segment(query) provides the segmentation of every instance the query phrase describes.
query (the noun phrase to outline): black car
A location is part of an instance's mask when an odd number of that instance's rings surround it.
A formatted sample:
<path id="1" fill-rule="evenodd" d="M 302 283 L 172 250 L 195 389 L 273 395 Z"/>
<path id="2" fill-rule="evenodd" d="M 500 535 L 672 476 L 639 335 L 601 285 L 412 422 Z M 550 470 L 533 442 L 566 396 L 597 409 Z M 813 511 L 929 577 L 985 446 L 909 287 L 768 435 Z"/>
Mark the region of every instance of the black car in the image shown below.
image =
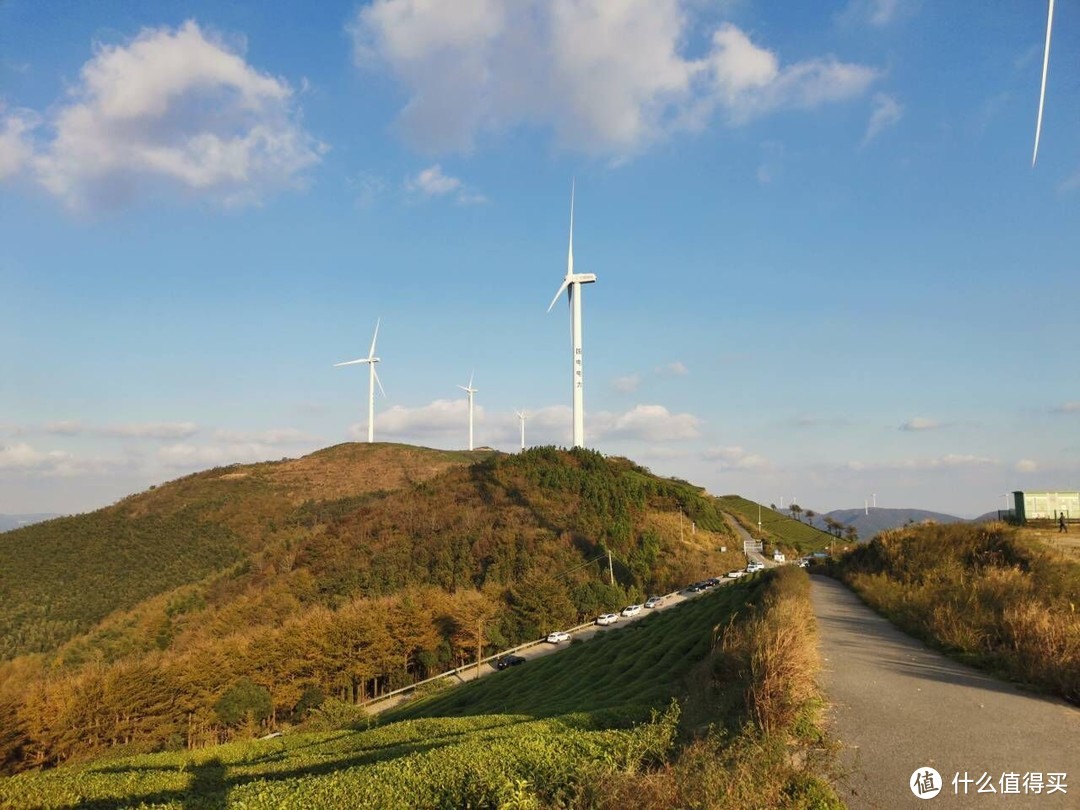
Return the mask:
<path id="1" fill-rule="evenodd" d="M 702 591 L 706 589 L 706 585 L 702 582 L 698 582 L 693 584 L 686 588 L 686 591 L 690 593 L 697 593 Z"/>
<path id="2" fill-rule="evenodd" d="M 500 671 L 512 666 L 516 666 L 525 663 L 526 659 L 523 657 L 515 655 L 509 655 L 499 659 L 496 664 L 496 668 Z"/>

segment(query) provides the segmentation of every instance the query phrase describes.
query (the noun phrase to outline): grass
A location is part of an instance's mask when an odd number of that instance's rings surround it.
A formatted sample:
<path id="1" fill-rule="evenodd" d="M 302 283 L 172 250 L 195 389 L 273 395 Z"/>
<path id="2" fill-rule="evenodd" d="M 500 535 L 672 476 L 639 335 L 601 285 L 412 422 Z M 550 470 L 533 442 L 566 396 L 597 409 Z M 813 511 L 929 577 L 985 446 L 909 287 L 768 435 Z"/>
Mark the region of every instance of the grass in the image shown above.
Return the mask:
<path id="1" fill-rule="evenodd" d="M 793 765 L 792 744 L 816 726 L 803 687 L 785 691 L 782 685 L 813 681 L 813 660 L 793 653 L 797 641 L 813 646 L 812 627 L 794 605 L 805 598 L 805 575 L 795 569 L 752 577 L 563 651 L 458 688 L 437 693 L 386 714 L 374 728 L 292 734 L 272 740 L 228 744 L 200 751 L 145 755 L 0 778 L 0 806 L 15 808 L 129 808 L 424 807 L 619 807 L 623 810 L 677 806 L 831 807 L 829 789 L 804 766 Z M 681 705 L 694 709 L 693 717 L 680 723 Z M 753 797 L 749 804 L 734 804 L 724 796 Z"/>
<path id="2" fill-rule="evenodd" d="M 881 533 L 870 543 L 842 557 L 833 570 L 871 606 L 905 630 L 965 662 L 1080 704 L 1080 566 L 1003 523 L 972 525 L 962 524 L 913 526 Z"/>

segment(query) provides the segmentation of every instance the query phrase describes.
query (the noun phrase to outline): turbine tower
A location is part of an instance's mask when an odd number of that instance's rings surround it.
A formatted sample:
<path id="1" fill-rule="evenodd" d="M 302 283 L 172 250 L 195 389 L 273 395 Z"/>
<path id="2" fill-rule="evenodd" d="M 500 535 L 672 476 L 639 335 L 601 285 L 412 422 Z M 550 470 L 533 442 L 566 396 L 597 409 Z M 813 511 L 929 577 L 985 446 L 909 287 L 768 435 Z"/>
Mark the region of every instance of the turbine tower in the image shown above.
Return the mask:
<path id="1" fill-rule="evenodd" d="M 468 448 L 471 452 L 473 449 L 473 399 L 474 395 L 479 390 L 472 387 L 473 379 L 473 374 L 471 374 L 468 386 L 457 386 L 468 393 L 468 409 L 469 439 Z"/>
<path id="2" fill-rule="evenodd" d="M 1032 163 L 1033 168 L 1036 163 L 1041 132 L 1050 51 L 1052 26 L 1054 11 L 1054 0 L 1049 0 L 1048 17 L 1044 50 L 1044 57 L 1041 84 L 1035 139 Z"/>
<path id="3" fill-rule="evenodd" d="M 562 283 L 548 308 L 549 313 L 564 290 L 568 291 L 568 300 L 571 316 L 572 362 L 572 403 L 573 447 L 584 447 L 583 367 L 582 338 L 582 285 L 596 282 L 596 275 L 591 273 L 575 274 L 573 266 L 573 233 L 574 185 L 572 184 L 569 245 L 567 271 Z"/>
<path id="4" fill-rule="evenodd" d="M 525 422 L 527 417 L 526 413 L 524 410 L 515 412 L 520 422 L 521 444 L 521 450 L 525 451 Z"/>
<path id="5" fill-rule="evenodd" d="M 385 391 L 378 377 L 375 366 L 381 359 L 375 356 L 375 349 L 378 331 L 381 318 L 377 322 L 368 357 L 334 364 L 335 367 L 367 363 L 369 367 L 369 393 L 368 434 L 368 442 L 373 443 L 374 411 L 374 395 L 375 385 L 377 382 L 382 395 L 386 397 Z"/>

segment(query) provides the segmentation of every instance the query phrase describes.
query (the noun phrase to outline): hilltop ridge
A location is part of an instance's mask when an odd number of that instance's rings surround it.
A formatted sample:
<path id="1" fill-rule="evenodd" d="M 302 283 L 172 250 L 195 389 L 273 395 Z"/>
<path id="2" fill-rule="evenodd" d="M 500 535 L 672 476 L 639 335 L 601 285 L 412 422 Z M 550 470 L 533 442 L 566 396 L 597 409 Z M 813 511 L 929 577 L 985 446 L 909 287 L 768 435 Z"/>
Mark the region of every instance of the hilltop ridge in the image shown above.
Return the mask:
<path id="1" fill-rule="evenodd" d="M 0 756 L 13 768 L 57 762 L 119 744 L 148 749 L 226 739 L 245 732 L 221 701 L 240 700 L 258 729 L 292 718 L 329 695 L 350 704 L 476 658 L 478 620 L 483 624 L 482 651 L 493 652 L 664 590 L 743 564 L 715 500 L 687 482 L 659 478 L 627 459 L 604 457 L 592 451 L 536 448 L 513 456 L 490 452 L 455 453 L 398 445 L 345 444 L 293 460 L 214 468 L 129 496 L 109 508 L 0 535 L 0 622 L 7 664 L 0 664 L 0 725 L 12 733 L 0 739 Z M 681 533 L 683 515 L 698 531 Z"/>

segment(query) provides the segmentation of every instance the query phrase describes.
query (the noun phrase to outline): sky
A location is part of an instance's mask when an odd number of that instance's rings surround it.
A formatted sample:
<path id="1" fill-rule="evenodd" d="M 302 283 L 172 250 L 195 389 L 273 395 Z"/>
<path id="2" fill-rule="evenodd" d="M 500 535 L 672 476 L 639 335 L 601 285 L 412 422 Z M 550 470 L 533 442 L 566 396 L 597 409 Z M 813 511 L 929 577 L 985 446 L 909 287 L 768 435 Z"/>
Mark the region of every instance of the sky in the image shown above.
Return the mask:
<path id="1" fill-rule="evenodd" d="M 599 277 L 584 293 L 585 445 L 722 493 L 820 511 L 863 506 L 926 508 L 969 517 L 1004 506 L 1006 491 L 1080 487 L 1080 1 L 1058 2 L 1038 165 L 1031 164 L 1046 23 L 1045 3 L 853 0 L 800 4 L 740 0 L 381 0 L 359 3 L 6 0 L 0 13 L 0 513 L 83 512 L 147 487 L 216 465 L 291 457 L 367 436 L 367 367 L 333 364 L 366 356 L 379 321 L 375 439 L 457 450 L 467 445 L 466 383 L 474 378 L 476 443 L 514 452 L 524 408 L 527 444 L 570 444 L 571 361 L 568 307 L 546 309 L 565 275 L 571 182 L 575 183 L 574 269 Z"/>

